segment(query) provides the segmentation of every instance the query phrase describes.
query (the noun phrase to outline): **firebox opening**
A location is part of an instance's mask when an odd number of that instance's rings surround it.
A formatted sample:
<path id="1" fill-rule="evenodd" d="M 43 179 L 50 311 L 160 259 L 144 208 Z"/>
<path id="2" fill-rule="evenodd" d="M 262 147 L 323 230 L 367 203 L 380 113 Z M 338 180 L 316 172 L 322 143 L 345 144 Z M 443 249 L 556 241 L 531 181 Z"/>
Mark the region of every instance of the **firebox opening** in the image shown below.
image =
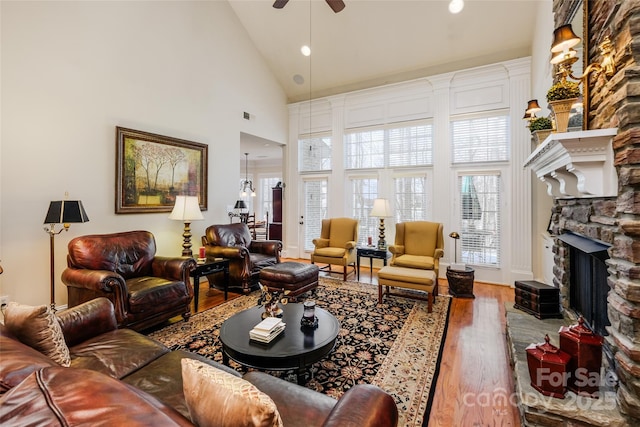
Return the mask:
<path id="1" fill-rule="evenodd" d="M 610 246 L 602 242 L 595 240 L 570 232 L 567 232 L 557 237 L 569 246 L 569 261 L 570 265 L 569 276 L 569 307 L 575 311 L 577 315 L 582 315 L 588 327 L 596 333 L 603 336 L 607 335 L 605 327 L 610 325 L 607 313 L 607 296 L 609 289 L 607 281 L 608 273 L 605 261 L 609 258 L 607 250 Z"/>

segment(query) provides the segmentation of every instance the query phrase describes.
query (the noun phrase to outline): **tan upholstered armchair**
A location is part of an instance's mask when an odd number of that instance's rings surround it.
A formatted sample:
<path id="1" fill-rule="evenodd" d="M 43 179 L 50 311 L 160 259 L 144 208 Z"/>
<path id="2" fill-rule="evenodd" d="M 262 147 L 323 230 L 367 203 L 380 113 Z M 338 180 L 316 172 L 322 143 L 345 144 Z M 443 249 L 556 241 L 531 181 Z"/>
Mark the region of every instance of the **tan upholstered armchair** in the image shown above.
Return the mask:
<path id="1" fill-rule="evenodd" d="M 392 253 L 391 266 L 412 268 L 434 270 L 436 277 L 436 283 L 439 273 L 439 260 L 444 254 L 443 224 L 439 223 L 424 221 L 413 221 L 413 222 L 396 223 L 395 245 L 389 246 L 389 251 Z M 437 285 L 433 294 L 437 295 Z"/>
<path id="2" fill-rule="evenodd" d="M 206 258 L 229 258 L 229 286 L 239 288 L 244 293 L 248 293 L 253 286 L 257 286 L 260 270 L 265 267 L 280 263 L 280 255 L 282 248 L 282 242 L 278 240 L 253 240 L 247 223 L 234 223 L 212 225 L 207 228 L 202 240 L 203 245 L 206 249 Z M 207 276 L 209 283 L 215 285 L 220 278 L 215 275 Z"/>
<path id="3" fill-rule="evenodd" d="M 311 255 L 311 263 L 322 263 L 328 265 L 322 268 L 326 270 L 332 274 L 331 265 L 339 265 L 343 267 L 343 278 L 346 282 L 348 267 L 352 267 L 355 274 L 356 264 L 356 245 L 358 238 L 358 221 L 351 218 L 322 219 L 321 237 L 312 240 L 315 247 L 314 251 Z"/>
<path id="4" fill-rule="evenodd" d="M 156 244 L 153 234 L 147 231 L 129 231 L 119 233 L 81 236 L 71 240 L 68 245 L 67 267 L 62 274 L 62 280 L 68 288 L 68 307 L 73 307 L 98 297 L 106 297 L 112 302 L 119 327 L 126 327 L 136 330 L 141 330 L 160 323 L 177 315 L 182 315 L 185 320 L 191 315 L 190 303 L 194 295 L 189 274 L 196 265 L 195 259 L 188 257 L 164 257 L 156 256 Z"/>

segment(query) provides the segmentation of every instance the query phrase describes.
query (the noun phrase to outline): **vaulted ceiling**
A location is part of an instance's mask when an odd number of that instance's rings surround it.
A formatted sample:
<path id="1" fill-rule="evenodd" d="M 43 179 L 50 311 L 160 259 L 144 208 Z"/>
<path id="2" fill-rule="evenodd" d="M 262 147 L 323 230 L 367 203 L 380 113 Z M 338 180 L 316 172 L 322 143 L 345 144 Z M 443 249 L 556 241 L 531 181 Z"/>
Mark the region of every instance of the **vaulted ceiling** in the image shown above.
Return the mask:
<path id="1" fill-rule="evenodd" d="M 538 6 L 552 0 L 465 0 L 464 9 L 456 15 L 448 11 L 449 0 L 345 0 L 346 8 L 335 14 L 323 0 L 290 0 L 283 9 L 272 8 L 273 0 L 229 0 L 230 5 L 286 93 L 288 100 L 292 102 L 457 70 L 530 55 Z M 310 45 L 312 53 L 308 58 L 300 53 L 301 45 Z"/>

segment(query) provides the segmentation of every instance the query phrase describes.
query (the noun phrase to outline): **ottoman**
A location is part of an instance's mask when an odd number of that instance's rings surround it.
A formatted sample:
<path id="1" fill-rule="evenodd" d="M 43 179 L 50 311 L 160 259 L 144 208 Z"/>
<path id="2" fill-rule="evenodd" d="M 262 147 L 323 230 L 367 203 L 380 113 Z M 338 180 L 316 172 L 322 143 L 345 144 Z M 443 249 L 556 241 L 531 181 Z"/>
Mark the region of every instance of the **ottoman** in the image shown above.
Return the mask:
<path id="1" fill-rule="evenodd" d="M 319 270 L 318 265 L 294 262 L 284 262 L 263 268 L 260 272 L 260 283 L 271 291 L 283 290 L 290 290 L 289 297 L 296 297 L 301 294 L 316 288 L 318 284 L 318 274 Z"/>
<path id="2" fill-rule="evenodd" d="M 413 289 L 427 292 L 428 312 L 432 312 L 432 305 L 434 301 L 434 294 L 437 289 L 437 280 L 435 271 L 411 268 L 391 266 L 385 266 L 378 271 L 378 287 L 379 295 L 378 302 L 382 304 L 383 292 L 383 286 L 386 286 L 386 294 L 391 295 L 389 287 L 395 287 Z M 419 299 L 425 298 L 415 297 Z"/>

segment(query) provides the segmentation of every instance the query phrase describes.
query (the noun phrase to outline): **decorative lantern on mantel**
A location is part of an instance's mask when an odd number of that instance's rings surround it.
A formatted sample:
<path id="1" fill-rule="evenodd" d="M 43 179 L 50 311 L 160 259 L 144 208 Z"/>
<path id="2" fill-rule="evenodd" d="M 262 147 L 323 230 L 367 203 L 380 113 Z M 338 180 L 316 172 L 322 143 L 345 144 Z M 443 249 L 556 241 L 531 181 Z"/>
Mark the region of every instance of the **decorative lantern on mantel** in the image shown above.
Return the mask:
<path id="1" fill-rule="evenodd" d="M 549 336 L 545 335 L 545 343 L 531 344 L 526 349 L 528 366 L 532 387 L 544 395 L 563 399 L 565 395 L 567 382 L 567 366 L 571 358 L 568 354 L 551 344 Z"/>
<path id="2" fill-rule="evenodd" d="M 601 380 L 601 370 L 603 338 L 593 332 L 584 325 L 584 319 L 580 315 L 577 325 L 567 326 L 561 327 L 559 331 L 560 349 L 571 356 L 567 372 L 569 373 L 568 388 L 577 394 L 594 398 L 598 398 L 598 393 Z"/>

